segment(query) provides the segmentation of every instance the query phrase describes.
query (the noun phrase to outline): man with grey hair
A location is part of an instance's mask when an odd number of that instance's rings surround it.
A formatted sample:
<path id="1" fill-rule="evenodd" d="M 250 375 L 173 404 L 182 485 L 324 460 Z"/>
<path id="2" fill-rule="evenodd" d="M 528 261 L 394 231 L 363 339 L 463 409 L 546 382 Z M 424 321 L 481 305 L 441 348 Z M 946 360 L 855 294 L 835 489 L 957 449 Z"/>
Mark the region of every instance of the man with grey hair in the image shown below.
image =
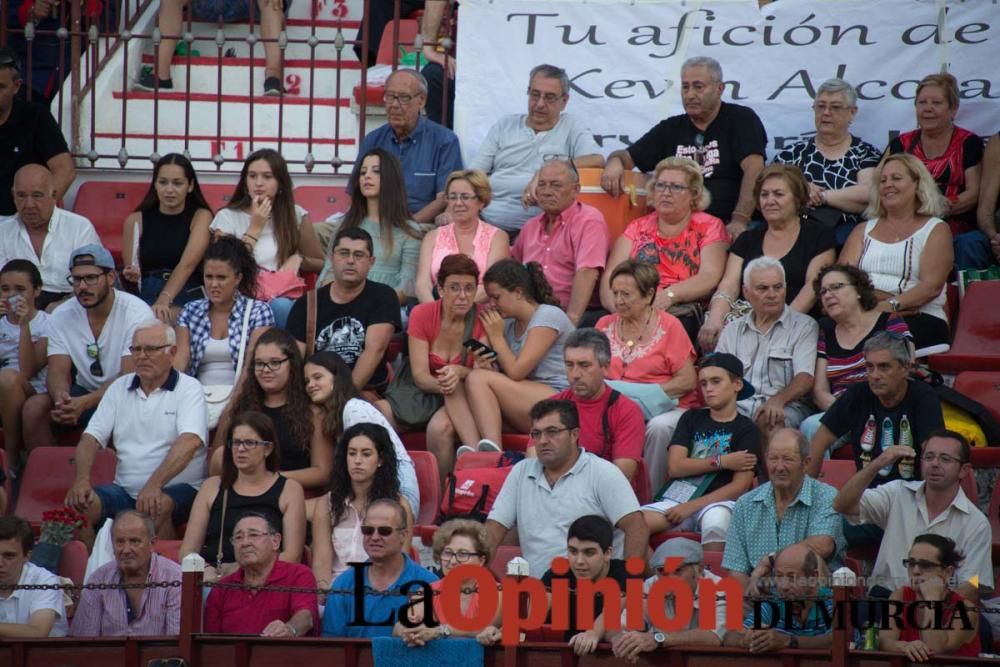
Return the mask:
<path id="1" fill-rule="evenodd" d="M 576 167 L 603 167 L 604 160 L 589 128 L 582 119 L 563 112 L 569 102 L 569 82 L 565 70 L 552 65 L 541 64 L 531 70 L 527 92 L 528 114 L 511 114 L 500 119 L 491 127 L 470 167 L 482 170 L 489 176 L 494 197 L 484 215 L 488 221 L 515 236 L 529 219 L 539 214 L 535 177 L 546 156 L 559 156 L 572 161 Z"/>
<path id="2" fill-rule="evenodd" d="M 72 636 L 154 636 L 175 635 L 179 633 L 181 596 L 179 587 L 150 587 L 124 589 L 85 589 L 82 593 L 79 606 L 74 616 L 71 631 Z M 171 582 L 180 582 L 182 574 L 180 566 L 171 560 L 154 552 L 156 537 L 155 523 L 149 515 L 133 510 L 125 510 L 116 515 L 111 529 L 114 560 L 96 569 L 86 582 L 90 585 L 147 584 L 165 584 Z"/>
<path id="3" fill-rule="evenodd" d="M 175 539 L 175 526 L 186 523 L 193 500 L 204 477 L 207 435 L 207 408 L 202 386 L 196 378 L 178 372 L 172 365 L 176 352 L 176 337 L 172 327 L 154 318 L 137 325 L 130 348 L 136 372 L 121 376 L 109 386 L 77 445 L 75 457 L 76 481 L 66 495 L 65 504 L 87 515 L 88 526 L 81 531 L 81 537 L 90 547 L 96 525 L 123 510 L 136 509 L 151 516 L 155 522 L 157 536 L 162 539 Z M 113 436 L 117 465 L 114 483 L 93 488 L 90 481 L 96 450 L 108 446 Z"/>
<path id="4" fill-rule="evenodd" d="M 580 426 L 578 443 L 582 448 L 615 464 L 630 481 L 634 477 L 643 454 L 645 427 L 641 409 L 633 400 L 613 389 L 605 383 L 611 360 L 610 342 L 603 333 L 592 327 L 574 330 L 564 342 L 564 357 L 569 388 L 552 397 L 553 400 L 569 400 L 576 405 Z M 535 450 L 532 444 L 528 452 Z"/>
<path id="5" fill-rule="evenodd" d="M 919 457 L 920 444 L 932 433 L 945 427 L 940 399 L 929 385 L 909 377 L 913 359 L 912 347 L 904 336 L 891 332 L 881 332 L 866 340 L 864 353 L 867 381 L 853 385 L 838 398 L 821 419 L 821 425 L 812 438 L 810 475 L 818 475 L 826 451 L 840 436 L 846 436 L 853 450 L 856 465 L 859 472 L 893 445 L 909 445 Z M 900 466 L 900 461 L 880 469 L 871 482 L 872 487 L 897 479 L 920 480 L 920 468 L 909 461 Z"/>
<path id="6" fill-rule="evenodd" d="M 421 224 L 430 224 L 446 208 L 443 195 L 448 175 L 463 168 L 458 138 L 452 131 L 424 117 L 421 113 L 427 102 L 427 82 L 421 73 L 412 69 L 398 69 L 386 79 L 384 97 L 387 123 L 367 133 L 362 141 L 358 153 L 359 160 L 372 149 L 381 148 L 393 154 L 400 160 L 407 192 L 409 208 L 414 220 Z"/>
<path id="7" fill-rule="evenodd" d="M 577 200 L 580 189 L 579 176 L 572 161 L 564 157 L 546 160 L 535 178 L 535 196 L 543 213 L 526 221 L 511 250 L 512 257 L 521 262 L 538 262 L 561 305 L 574 325 L 579 325 L 585 314 L 589 310 L 587 319 L 596 322 L 600 306 L 596 289 L 601 272 L 604 268 L 609 248 L 609 232 L 604 217 L 598 209 Z"/>
<path id="8" fill-rule="evenodd" d="M 743 294 L 752 306 L 751 312 L 727 325 L 720 336 L 716 351 L 732 354 L 739 358 L 746 370 L 746 379 L 757 389 L 753 397 L 738 402 L 740 413 L 752 418 L 760 429 L 765 442 L 772 431 L 782 427 L 796 428 L 813 410 L 808 400 L 813 386 L 819 327 L 811 317 L 795 311 L 785 303 L 786 288 L 784 268 L 778 260 L 763 256 L 749 262 L 744 273 Z"/>
<path id="9" fill-rule="evenodd" d="M 626 149 L 613 151 L 608 158 L 601 186 L 615 197 L 622 192 L 622 173 L 635 168 L 649 173 L 661 159 L 672 156 L 693 158 L 701 167 L 706 186 L 711 194 L 711 203 L 705 211 L 723 220 L 734 238 L 744 231 L 756 207 L 753 197 L 753 187 L 757 176 L 763 167 L 767 138 L 764 126 L 754 111 L 747 107 L 721 101 L 724 85 L 722 70 L 717 60 L 706 57 L 693 57 L 684 62 L 681 69 L 681 97 L 685 113 L 663 120 Z"/>

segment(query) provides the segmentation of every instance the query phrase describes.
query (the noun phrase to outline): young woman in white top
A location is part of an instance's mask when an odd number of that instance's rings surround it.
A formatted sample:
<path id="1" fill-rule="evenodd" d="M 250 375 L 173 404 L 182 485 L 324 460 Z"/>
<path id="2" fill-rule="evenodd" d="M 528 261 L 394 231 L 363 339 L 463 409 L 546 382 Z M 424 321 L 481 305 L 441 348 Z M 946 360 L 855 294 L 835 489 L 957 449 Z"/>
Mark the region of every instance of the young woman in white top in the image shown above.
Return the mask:
<path id="1" fill-rule="evenodd" d="M 229 234 L 240 238 L 252 249 L 258 265 L 266 271 L 296 274 L 300 271 L 319 272 L 323 265 L 323 253 L 307 212 L 294 204 L 292 183 L 284 157 L 272 149 L 261 149 L 252 153 L 246 160 L 229 205 L 217 213 L 210 227 L 213 232 Z M 295 299 L 280 297 L 269 299 L 278 326 L 283 327 Z"/>
<path id="2" fill-rule="evenodd" d="M 949 328 L 944 308 L 946 282 L 954 262 L 952 236 L 947 224 L 939 216 L 945 209 L 944 199 L 922 161 L 909 154 L 897 154 L 885 158 L 875 172 L 866 224 L 855 227 L 840 255 L 839 263 L 858 266 L 871 276 L 879 302 L 877 310 L 902 314 L 912 334 L 918 357 L 948 350 Z"/>
<path id="3" fill-rule="evenodd" d="M 0 269 L 0 353 L 0 417 L 2 421 L 8 466 L 12 469 L 19 469 L 19 455 L 21 444 L 21 409 L 28 397 L 46 392 L 47 343 L 49 314 L 35 309 L 35 300 L 42 292 L 42 278 L 38 267 L 28 260 L 16 259 L 10 261 Z"/>

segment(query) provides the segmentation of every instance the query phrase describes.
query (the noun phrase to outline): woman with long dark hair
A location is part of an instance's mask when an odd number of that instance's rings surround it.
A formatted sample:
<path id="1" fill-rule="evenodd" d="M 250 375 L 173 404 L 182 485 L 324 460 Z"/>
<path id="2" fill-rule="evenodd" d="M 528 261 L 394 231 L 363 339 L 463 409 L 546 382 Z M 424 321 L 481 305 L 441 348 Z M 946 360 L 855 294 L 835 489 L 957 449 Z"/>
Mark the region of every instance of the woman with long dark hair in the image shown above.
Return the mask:
<path id="1" fill-rule="evenodd" d="M 157 317 L 170 324 L 181 307 L 199 295 L 197 290 L 201 283 L 197 271 L 209 242 L 209 226 L 212 220 L 212 211 L 201 191 L 195 171 L 190 161 L 180 153 L 170 153 L 159 159 L 155 165 L 153 179 L 142 202 L 125 220 L 122 233 L 123 279 L 139 285 L 140 297 L 151 306 Z"/>
<path id="2" fill-rule="evenodd" d="M 249 411 L 259 411 L 271 418 L 274 423 L 284 476 L 299 482 L 308 492 L 323 489 L 329 478 L 333 458 L 332 445 L 322 434 L 322 420 L 320 411 L 313 407 L 305 389 L 302 357 L 296 340 L 284 330 L 272 328 L 260 335 L 247 359 L 252 372 L 245 373 L 235 395 L 221 416 L 211 459 L 210 474 L 221 474 L 223 449 L 231 418 L 236 415 Z"/>
<path id="3" fill-rule="evenodd" d="M 257 264 L 268 273 L 289 273 L 284 277 L 262 276 L 259 295 L 271 302 L 277 324 L 283 327 L 295 297 L 300 296 L 304 286 L 294 281 L 300 271 L 319 272 L 323 265 L 323 252 L 314 232 L 308 212 L 294 203 L 293 186 L 286 162 L 280 153 L 272 149 L 261 149 L 254 152 L 245 160 L 240 177 L 228 206 L 218 212 L 211 224 L 210 230 L 239 237 L 253 252 Z"/>
<path id="4" fill-rule="evenodd" d="M 312 568 L 319 588 L 327 588 L 337 575 L 346 570 L 348 563 L 368 560 L 364 550 L 361 529 L 368 506 L 374 501 L 385 498 L 399 501 L 407 512 L 407 525 L 413 527 L 413 511 L 406 498 L 400 491 L 396 452 L 387 429 L 378 424 L 358 423 L 347 429 L 339 440 L 329 483 L 329 493 L 315 504 L 312 516 L 313 557 Z M 410 546 L 408 539 L 403 548 L 408 551 Z"/>
<path id="5" fill-rule="evenodd" d="M 229 425 L 223 450 L 221 475 L 210 477 L 204 481 L 194 501 L 180 552 L 181 559 L 189 553 L 200 553 L 207 563 L 205 577 L 210 581 L 232 573 L 237 567 L 234 550 L 229 539 L 239 519 L 248 512 L 260 513 L 270 517 L 275 525 L 282 527 L 282 550 L 279 558 L 288 562 L 300 562 L 305 536 L 305 509 L 303 488 L 299 483 L 280 474 L 280 457 L 274 422 L 262 412 L 251 411 L 237 415 Z"/>
<path id="6" fill-rule="evenodd" d="M 313 354 L 305 363 L 305 391 L 321 414 L 323 436 L 331 443 L 339 441 L 343 433 L 354 426 L 363 423 L 374 424 L 385 428 L 394 447 L 398 468 L 400 491 L 409 502 L 411 507 L 419 507 L 419 491 L 413 462 L 396 432 L 380 411 L 362 397 L 353 385 L 351 370 L 338 354 L 326 351 Z"/>

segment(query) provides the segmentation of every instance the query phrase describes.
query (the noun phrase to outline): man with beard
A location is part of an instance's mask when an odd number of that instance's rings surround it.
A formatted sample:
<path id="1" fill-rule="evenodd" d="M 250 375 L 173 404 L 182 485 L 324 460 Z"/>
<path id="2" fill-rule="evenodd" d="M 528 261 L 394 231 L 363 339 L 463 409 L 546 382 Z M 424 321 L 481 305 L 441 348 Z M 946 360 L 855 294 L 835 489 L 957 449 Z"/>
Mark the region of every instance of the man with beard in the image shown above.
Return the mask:
<path id="1" fill-rule="evenodd" d="M 23 409 L 23 427 L 26 443 L 55 443 L 51 422 L 63 427 L 85 427 L 109 385 L 120 375 L 134 370 L 130 348 L 136 327 L 143 321 L 154 317 L 151 308 L 139 298 L 114 288 L 116 277 L 114 260 L 107 249 L 97 244 L 89 244 L 72 251 L 69 260 L 69 281 L 75 296 L 55 309 L 50 320 L 50 335 L 48 343 L 48 393 L 29 397 Z"/>

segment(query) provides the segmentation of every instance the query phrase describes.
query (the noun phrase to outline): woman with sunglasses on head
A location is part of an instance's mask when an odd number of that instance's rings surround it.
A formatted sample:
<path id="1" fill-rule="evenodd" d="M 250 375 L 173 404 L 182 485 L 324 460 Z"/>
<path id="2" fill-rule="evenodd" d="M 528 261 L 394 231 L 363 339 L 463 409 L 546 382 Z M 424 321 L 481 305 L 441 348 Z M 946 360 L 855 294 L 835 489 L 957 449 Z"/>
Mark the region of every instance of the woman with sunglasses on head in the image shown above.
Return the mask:
<path id="1" fill-rule="evenodd" d="M 211 231 L 238 237 L 251 249 L 262 272 L 259 278 L 258 296 L 270 302 L 279 328 L 284 326 L 295 299 L 304 293 L 304 284 L 298 278 L 299 272 L 319 272 L 323 266 L 323 251 L 315 234 L 308 212 L 295 204 L 292 183 L 287 164 L 281 154 L 272 149 L 261 149 L 252 153 L 245 161 L 238 182 L 228 206 L 217 213 L 211 224 Z"/>
<path id="2" fill-rule="evenodd" d="M 162 321 L 170 323 L 185 304 L 190 301 L 201 283 L 197 270 L 209 243 L 212 212 L 202 193 L 192 163 L 177 152 L 162 157 L 155 165 L 153 180 L 142 202 L 125 220 L 122 233 L 123 279 L 138 284 L 140 296 Z"/>
<path id="3" fill-rule="evenodd" d="M 435 562 L 439 563 L 442 578 L 429 585 L 435 594 L 432 603 L 437 626 L 429 627 L 424 622 L 424 604 L 409 606 L 409 626 L 397 621 L 393 630 L 393 635 L 401 638 L 409 647 L 422 646 L 435 639 L 453 636 L 458 637 L 478 637 L 486 645 L 493 644 L 499 636 L 499 629 L 502 610 L 499 602 L 490 625 L 481 630 L 464 631 L 451 627 L 439 594 L 443 586 L 443 580 L 452 570 L 462 565 L 474 565 L 485 568 L 489 558 L 489 545 L 487 532 L 483 523 L 469 519 L 452 519 L 442 524 L 433 535 L 433 554 Z M 463 582 L 459 598 L 461 613 L 467 617 L 477 616 L 480 604 L 477 579 L 468 579 Z"/>
<path id="4" fill-rule="evenodd" d="M 437 282 L 437 274 L 445 257 L 455 254 L 464 254 L 473 258 L 482 276 L 491 265 L 510 256 L 509 236 L 498 228 L 481 220 L 481 213 L 490 203 L 492 195 L 489 180 L 484 172 L 477 170 L 454 171 L 448 178 L 445 188 L 448 223 L 427 233 L 421 244 L 416 283 L 417 297 L 421 304 L 435 301 L 434 288 Z M 476 303 L 483 303 L 487 300 L 481 284 L 476 295 Z"/>
<path id="5" fill-rule="evenodd" d="M 925 662 L 933 656 L 947 655 L 977 657 L 981 647 L 979 632 L 980 617 L 974 602 L 964 598 L 952 589 L 956 571 L 965 558 L 951 538 L 935 534 L 924 534 L 916 537 L 903 564 L 907 570 L 909 583 L 893 592 L 889 599 L 907 605 L 917 605 L 914 614 L 904 614 L 899 625 L 893 624 L 879 632 L 879 648 L 884 651 L 904 653 L 910 661 Z M 964 606 L 968 624 L 953 618 L 958 605 Z M 916 626 L 910 624 L 910 616 L 915 616 Z M 934 615 L 940 610 L 944 617 L 939 619 Z"/>
<path id="6" fill-rule="evenodd" d="M 209 477 L 203 483 L 194 501 L 179 554 L 182 558 L 191 553 L 200 553 L 207 563 L 205 581 L 214 581 L 235 571 L 238 567 L 233 547 L 229 539 L 239 519 L 247 512 L 260 513 L 272 518 L 274 524 L 282 527 L 281 560 L 298 563 L 303 553 L 306 523 L 304 493 L 299 483 L 280 474 L 280 456 L 274 422 L 262 412 L 249 411 L 235 416 L 226 432 L 221 475 Z"/>
<path id="7" fill-rule="evenodd" d="M 257 338 L 274 324 L 274 316 L 267 302 L 252 299 L 256 290 L 257 266 L 248 248 L 235 237 L 223 236 L 213 241 L 206 250 L 202 270 L 206 297 L 187 304 L 177 319 L 177 353 L 174 359 L 174 368 L 197 378 L 206 386 L 233 386 L 237 383 L 236 370 L 241 346 L 246 345 L 246 360 Z M 248 342 L 242 341 L 245 308 L 251 308 L 246 326 Z"/>
<path id="8" fill-rule="evenodd" d="M 605 267 L 612 268 L 629 259 L 650 264 L 660 273 L 653 307 L 669 312 L 679 318 L 693 343 L 704 312 L 703 306 L 722 279 L 730 238 L 723 221 L 705 212 L 711 199 L 698 164 L 689 158 L 671 157 L 659 162 L 647 187 L 655 211 L 630 223 L 612 249 Z M 606 270 L 602 278 L 600 293 L 603 307 L 610 312 L 616 312 L 615 301 L 609 278 L 610 271 Z"/>
<path id="9" fill-rule="evenodd" d="M 351 370 L 339 355 L 334 352 L 325 351 L 313 354 L 306 362 L 304 368 L 306 392 L 321 416 L 323 437 L 332 443 L 338 442 L 345 431 L 361 423 L 373 424 L 385 428 L 395 451 L 401 492 L 412 507 L 419 507 L 419 492 L 414 464 L 396 432 L 381 412 L 361 396 L 353 384 Z"/>
<path id="10" fill-rule="evenodd" d="M 399 501 L 407 513 L 407 526 L 413 526 L 414 522 L 412 507 L 400 490 L 397 455 L 388 430 L 379 424 L 358 423 L 346 429 L 339 440 L 329 483 L 329 493 L 316 501 L 312 516 L 312 539 L 313 549 L 312 568 L 319 588 L 327 588 L 336 577 L 348 568 L 349 563 L 369 560 L 363 545 L 363 530 L 373 531 L 374 527 L 363 527 L 367 507 L 375 500 L 386 498 Z M 409 538 L 404 544 L 404 550 L 410 550 Z"/>
<path id="11" fill-rule="evenodd" d="M 321 413 L 311 403 L 305 391 L 302 358 L 296 340 L 284 330 L 271 328 L 259 337 L 248 356 L 251 371 L 245 374 L 220 419 L 214 442 L 209 473 L 215 475 L 221 474 L 226 433 L 233 416 L 249 411 L 259 411 L 268 416 L 274 424 L 282 471 L 285 476 L 300 483 L 306 491 L 318 491 L 326 485 L 331 471 L 333 454 L 332 445 L 323 435 Z"/>

